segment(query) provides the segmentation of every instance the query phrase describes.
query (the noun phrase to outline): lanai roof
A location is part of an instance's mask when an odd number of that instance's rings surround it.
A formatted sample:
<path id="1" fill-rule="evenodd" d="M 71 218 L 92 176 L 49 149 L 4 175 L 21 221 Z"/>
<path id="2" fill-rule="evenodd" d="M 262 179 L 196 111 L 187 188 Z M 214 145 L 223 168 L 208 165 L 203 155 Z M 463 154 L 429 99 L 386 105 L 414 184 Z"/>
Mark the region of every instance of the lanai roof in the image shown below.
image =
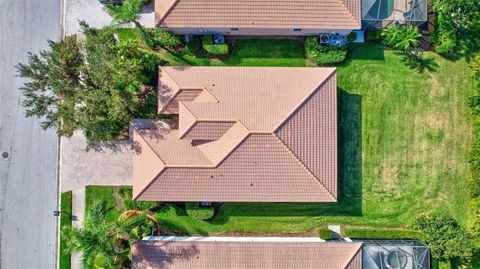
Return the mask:
<path id="1" fill-rule="evenodd" d="M 254 0 L 180 0 L 155 0 L 155 13 L 157 26 L 175 28 L 263 28 L 267 29 L 284 28 L 325 29 L 360 29 L 361 23 L 361 0 Z"/>
<path id="2" fill-rule="evenodd" d="M 336 81 L 335 68 L 219 67 L 161 67 L 159 73 L 159 113 L 179 114 L 179 128 L 173 129 L 133 130 L 133 137 L 137 149 L 134 158 L 134 197 L 141 200 L 182 201 L 253 201 L 276 202 L 335 202 L 337 195 L 337 132 Z"/>

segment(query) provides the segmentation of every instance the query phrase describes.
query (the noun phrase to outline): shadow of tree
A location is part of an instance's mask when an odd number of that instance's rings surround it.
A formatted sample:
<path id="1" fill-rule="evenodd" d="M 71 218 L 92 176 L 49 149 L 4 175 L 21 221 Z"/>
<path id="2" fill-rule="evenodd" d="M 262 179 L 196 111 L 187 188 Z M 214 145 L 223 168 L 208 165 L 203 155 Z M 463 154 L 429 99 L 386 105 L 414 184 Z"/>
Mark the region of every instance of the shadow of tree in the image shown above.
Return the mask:
<path id="1" fill-rule="evenodd" d="M 412 69 L 416 69 L 419 73 L 423 73 L 426 71 L 432 72 L 436 72 L 438 65 L 435 61 L 435 57 L 429 57 L 427 58 L 421 57 L 417 60 L 411 59 L 410 57 L 404 56 L 403 56 L 402 60 L 405 64 L 407 66 L 411 68 Z"/>
<path id="2" fill-rule="evenodd" d="M 213 220 L 207 221 L 211 224 L 223 224 L 228 222 L 230 216 L 337 216 L 362 216 L 362 128 L 362 96 L 349 93 L 339 88 L 338 95 L 338 194 L 338 201 L 335 203 L 224 203 L 220 208 Z"/>

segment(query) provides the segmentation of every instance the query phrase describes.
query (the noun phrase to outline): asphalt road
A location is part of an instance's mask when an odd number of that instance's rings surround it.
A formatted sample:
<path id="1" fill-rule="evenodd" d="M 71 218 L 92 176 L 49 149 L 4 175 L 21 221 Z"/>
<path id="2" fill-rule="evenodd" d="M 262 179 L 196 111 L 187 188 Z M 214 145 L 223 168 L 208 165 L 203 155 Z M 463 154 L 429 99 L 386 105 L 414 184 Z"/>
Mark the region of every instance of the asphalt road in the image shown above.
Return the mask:
<path id="1" fill-rule="evenodd" d="M 55 268 L 56 258 L 56 219 L 53 214 L 57 204 L 57 138 L 54 130 L 42 131 L 37 120 L 24 117 L 19 86 L 23 83 L 20 78 L 15 77 L 16 72 L 14 67 L 17 63 L 26 61 L 28 51 L 36 52 L 47 47 L 46 39 L 59 40 L 61 32 L 61 0 L 0 0 L 0 181 L 0 269 L 23 269 L 28 268 L 51 269 Z M 9 152 L 10 158 L 5 160 L 1 156 L 3 152 Z"/>

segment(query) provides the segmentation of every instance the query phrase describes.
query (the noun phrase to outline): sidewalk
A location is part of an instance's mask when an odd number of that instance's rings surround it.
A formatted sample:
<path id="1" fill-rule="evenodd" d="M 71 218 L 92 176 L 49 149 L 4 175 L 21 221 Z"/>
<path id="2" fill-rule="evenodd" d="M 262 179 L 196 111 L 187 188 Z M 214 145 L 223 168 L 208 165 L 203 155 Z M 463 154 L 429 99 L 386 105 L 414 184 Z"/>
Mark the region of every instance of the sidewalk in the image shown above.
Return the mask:
<path id="1" fill-rule="evenodd" d="M 76 228 L 82 228 L 85 215 L 85 203 L 86 193 L 84 187 L 72 191 L 72 215 L 78 219 L 72 222 L 72 226 Z M 74 252 L 71 256 L 71 269 L 82 269 L 82 255 L 78 252 Z"/>

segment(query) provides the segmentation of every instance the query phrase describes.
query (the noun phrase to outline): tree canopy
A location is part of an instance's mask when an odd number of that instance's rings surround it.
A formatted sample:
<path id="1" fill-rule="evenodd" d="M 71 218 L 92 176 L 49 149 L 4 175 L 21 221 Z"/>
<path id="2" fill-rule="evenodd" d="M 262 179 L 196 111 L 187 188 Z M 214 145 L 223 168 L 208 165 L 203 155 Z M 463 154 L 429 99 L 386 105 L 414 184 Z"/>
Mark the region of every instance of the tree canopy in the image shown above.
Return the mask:
<path id="1" fill-rule="evenodd" d="M 66 252 L 78 251 L 82 251 L 82 261 L 84 268 L 110 268 L 114 269 L 121 268 L 129 268 L 131 245 L 134 240 L 140 240 L 143 236 L 150 235 L 156 228 L 155 223 L 150 219 L 148 215 L 142 212 L 121 217 L 116 221 L 108 221 L 106 213 L 107 209 L 103 203 L 95 201 L 87 210 L 83 228 L 64 227 L 61 232 L 61 237 L 66 243 Z"/>
<path id="2" fill-rule="evenodd" d="M 471 236 L 466 230 L 459 226 L 453 218 L 445 214 L 433 214 L 431 215 L 422 215 L 418 217 L 413 226 L 413 228 L 420 230 L 428 243 L 433 257 L 438 259 L 447 260 L 456 258 L 468 260 L 472 257 L 474 248 Z"/>
<path id="3" fill-rule="evenodd" d="M 96 30 L 82 22 L 82 27 L 86 37 L 85 42 L 78 42 L 74 39 L 68 39 L 58 42 L 49 42 L 49 50 L 43 51 L 38 54 L 29 54 L 28 63 L 17 66 L 19 76 L 28 79 L 21 89 L 24 96 L 23 105 L 26 109 L 26 116 L 42 118 L 42 128 L 56 127 L 60 135 L 71 136 L 76 129 L 83 130 L 89 142 L 115 139 L 124 131 L 133 117 L 147 117 L 152 115 L 145 106 L 151 105 L 154 110 L 156 103 L 149 100 L 156 100 L 153 88 L 146 85 L 153 83 L 157 70 L 157 66 L 162 63 L 158 56 L 141 50 L 135 42 L 116 42 L 113 31 L 107 30 Z"/>

